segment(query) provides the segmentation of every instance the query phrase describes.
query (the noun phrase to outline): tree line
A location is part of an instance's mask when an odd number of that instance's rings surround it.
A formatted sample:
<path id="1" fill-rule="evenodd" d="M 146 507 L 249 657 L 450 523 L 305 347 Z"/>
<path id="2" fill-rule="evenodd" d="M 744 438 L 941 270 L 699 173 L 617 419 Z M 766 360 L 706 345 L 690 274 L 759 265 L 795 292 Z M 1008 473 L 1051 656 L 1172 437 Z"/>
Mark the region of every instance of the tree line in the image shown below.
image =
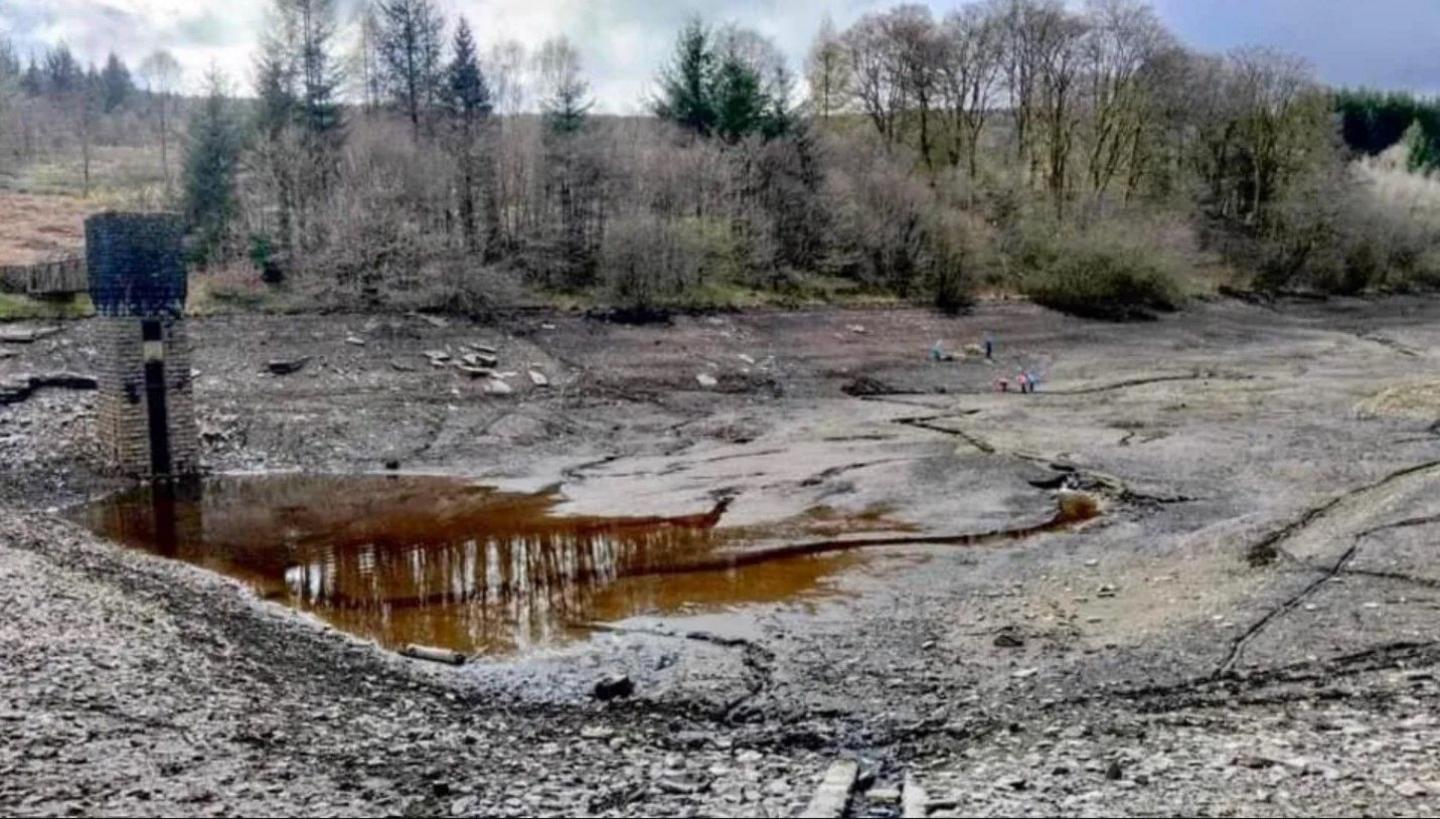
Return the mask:
<path id="1" fill-rule="evenodd" d="M 222 76 L 208 76 L 204 97 L 189 101 L 180 201 L 190 218 L 196 259 L 217 267 L 242 262 L 329 299 L 367 298 L 466 306 L 505 299 L 515 286 L 593 295 L 624 305 L 707 303 L 749 291 L 796 296 L 839 287 L 961 306 L 977 287 L 1020 289 L 1042 299 L 1082 290 L 1099 314 L 1112 299 L 1164 308 L 1178 300 L 1184 272 L 1199 264 L 1266 288 L 1356 289 L 1430 276 L 1432 229 L 1376 203 L 1346 168 L 1353 153 L 1375 153 L 1411 133 L 1411 161 L 1430 168 L 1434 106 L 1406 96 L 1327 90 L 1302 59 L 1263 47 L 1206 55 L 1183 46 L 1142 0 L 979 0 L 940 16 L 919 4 L 865 14 L 845 29 L 825 20 L 803 65 L 804 95 L 782 52 L 754 29 L 693 20 L 677 33 L 670 58 L 657 69 L 647 117 L 596 117 L 577 49 L 562 37 L 533 50 L 503 40 L 483 54 L 466 19 L 447 20 L 432 0 L 372 0 L 343 26 L 332 0 L 275 0 L 256 53 L 254 94 L 238 100 Z M 77 111 L 73 87 L 94 88 L 98 115 L 169 95 L 143 67 L 147 91 L 136 92 L 122 62 L 83 72 L 54 53 L 24 66 L 0 49 L 0 73 L 19 94 Z"/>
<path id="2" fill-rule="evenodd" d="M 170 182 L 170 147 L 177 131 L 174 120 L 181 104 L 180 65 L 168 51 L 158 50 L 147 56 L 134 72 L 112 51 L 102 66 L 83 65 L 64 42 L 23 59 L 16 47 L 0 32 L 0 148 L 5 148 L 12 162 L 31 160 L 46 153 L 54 143 L 77 143 L 81 159 L 83 195 L 90 195 L 92 150 L 98 142 L 115 142 L 120 133 L 137 121 L 161 146 L 161 170 L 168 196 Z"/>

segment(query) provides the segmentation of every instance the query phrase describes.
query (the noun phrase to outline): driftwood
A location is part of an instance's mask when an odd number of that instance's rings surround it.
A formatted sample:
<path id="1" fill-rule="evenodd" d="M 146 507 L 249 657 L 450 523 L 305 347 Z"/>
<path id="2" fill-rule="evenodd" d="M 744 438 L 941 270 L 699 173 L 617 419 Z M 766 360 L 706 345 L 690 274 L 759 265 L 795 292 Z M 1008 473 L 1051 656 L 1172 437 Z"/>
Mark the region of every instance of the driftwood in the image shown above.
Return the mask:
<path id="1" fill-rule="evenodd" d="M 467 659 L 464 654 L 446 649 L 412 644 L 405 647 L 400 653 L 404 656 L 415 659 L 455 666 L 463 665 Z"/>

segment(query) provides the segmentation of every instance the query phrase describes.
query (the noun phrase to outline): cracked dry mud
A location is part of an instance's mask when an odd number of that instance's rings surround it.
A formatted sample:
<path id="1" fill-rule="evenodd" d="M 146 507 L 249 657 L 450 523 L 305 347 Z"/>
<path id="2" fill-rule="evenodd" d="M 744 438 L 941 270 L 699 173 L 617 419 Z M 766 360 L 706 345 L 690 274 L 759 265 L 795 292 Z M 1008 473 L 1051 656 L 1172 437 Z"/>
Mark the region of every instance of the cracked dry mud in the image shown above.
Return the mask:
<path id="1" fill-rule="evenodd" d="M 375 472 L 396 460 L 404 473 L 461 475 L 517 493 L 559 487 L 567 514 L 695 516 L 731 499 L 719 526 L 739 534 L 730 559 L 845 539 L 871 543 L 801 597 L 742 603 L 659 601 L 515 655 L 482 657 L 459 669 L 410 662 L 202 569 L 108 544 L 73 523 L 77 506 L 120 487 L 96 471 L 92 393 L 69 381 L 28 389 L 0 414 L 0 810 L 7 814 L 796 815 L 834 758 L 858 757 L 866 774 L 850 815 L 898 815 L 886 793 L 910 775 L 929 794 L 931 815 L 1110 814 L 1432 814 L 1440 810 L 1440 575 L 1434 547 L 1440 530 L 1440 407 L 1427 405 L 1440 330 L 1440 304 L 1422 298 L 1283 305 L 1279 311 L 1222 301 L 1139 326 L 1080 322 L 1025 305 L 989 304 L 958 320 L 914 310 L 744 314 L 677 319 L 672 327 L 615 326 L 561 314 L 442 326 L 405 316 L 239 317 L 191 320 L 205 461 L 215 471 Z M 0 359 L 0 383 L 93 370 L 92 329 L 82 321 Z M 482 385 L 424 355 L 483 341 L 519 376 L 513 396 L 484 396 Z M 928 361 L 935 339 L 956 350 L 989 332 L 999 340 L 997 363 Z M 1069 492 L 1100 500 L 1101 516 L 1080 526 L 1045 527 Z M 996 394 L 991 383 L 1024 367 L 1045 375 L 1038 395 Z M 589 691 L 604 674 L 629 674 L 635 697 L 600 704 Z M 309 355 L 305 369 L 275 377 L 264 362 Z M 970 539 L 977 533 L 1032 529 L 1024 538 Z M 527 369 L 545 373 L 549 388 L 527 383 Z"/>

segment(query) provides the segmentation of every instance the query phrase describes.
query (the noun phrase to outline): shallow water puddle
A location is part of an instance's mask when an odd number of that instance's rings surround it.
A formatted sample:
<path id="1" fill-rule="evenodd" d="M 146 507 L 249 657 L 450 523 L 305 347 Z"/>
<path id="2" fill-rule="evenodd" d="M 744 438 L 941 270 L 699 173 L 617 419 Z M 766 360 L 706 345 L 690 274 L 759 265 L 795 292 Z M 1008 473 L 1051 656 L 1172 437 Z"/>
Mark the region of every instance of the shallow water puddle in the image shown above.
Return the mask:
<path id="1" fill-rule="evenodd" d="M 224 477 L 181 488 L 144 487 L 104 499 L 85 510 L 85 522 L 95 533 L 126 545 L 200 566 L 246 582 L 261 595 L 315 614 L 337 627 L 394 648 L 414 643 L 473 653 L 498 653 L 559 643 L 585 634 L 584 624 L 640 615 L 722 610 L 731 605 L 792 600 L 829 591 L 827 579 L 863 559 L 857 552 L 787 553 L 752 562 L 726 558 L 743 534 L 716 529 L 724 505 L 706 514 L 669 518 L 567 517 L 554 512 L 561 496 L 503 493 L 459 479 L 443 477 L 270 475 Z"/>

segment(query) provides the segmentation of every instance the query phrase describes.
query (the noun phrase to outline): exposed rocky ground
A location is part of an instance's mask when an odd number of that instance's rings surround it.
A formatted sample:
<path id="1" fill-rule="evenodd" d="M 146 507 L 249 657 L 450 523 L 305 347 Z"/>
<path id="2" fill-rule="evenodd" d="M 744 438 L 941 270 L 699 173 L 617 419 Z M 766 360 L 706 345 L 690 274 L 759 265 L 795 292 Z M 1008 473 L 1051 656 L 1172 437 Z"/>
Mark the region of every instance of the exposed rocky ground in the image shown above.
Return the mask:
<path id="1" fill-rule="evenodd" d="M 1029 526 L 1049 519 L 1059 490 L 1084 490 L 1105 504 L 1099 521 L 999 545 L 894 545 L 862 553 L 803 599 L 632 613 L 589 639 L 453 669 L 410 662 L 256 597 L 235 581 L 100 542 L 70 521 L 74 506 L 118 486 L 96 469 L 92 393 L 75 381 L 15 390 L 0 419 L 0 810 L 7 814 L 795 815 L 834 759 L 858 758 L 862 774 L 851 815 L 899 816 L 902 777 L 926 788 L 930 815 L 1311 814 L 1419 815 L 1440 812 L 1439 578 L 1432 537 L 1440 520 L 1440 406 L 1433 402 L 1440 302 L 1400 299 L 1260 306 L 1220 301 L 1145 325 L 1072 321 L 1026 305 L 989 305 L 956 320 L 917 310 L 762 313 L 677 319 L 672 326 L 625 327 L 568 315 L 523 315 L 485 324 L 407 316 L 232 317 L 191 322 L 206 461 L 215 470 L 417 471 L 471 475 L 513 490 L 560 484 L 576 513 L 671 515 L 708 510 L 717 496 L 735 497 L 722 525 L 748 528 L 755 547 L 792 540 L 795 522 L 823 514 L 885 520 L 914 539 Z M 0 383 L 94 371 L 89 326 L 79 322 L 29 344 L 0 343 Z M 932 344 L 957 352 L 989 332 L 998 340 L 996 360 L 930 361 Z M 602 704 L 590 689 L 603 674 L 629 674 L 636 696 Z M 996 393 L 993 383 L 1024 368 L 1043 376 L 1039 394 Z M 475 377 L 452 363 L 494 347 L 496 377 Z M 268 364 L 304 361 L 278 376 Z"/>

